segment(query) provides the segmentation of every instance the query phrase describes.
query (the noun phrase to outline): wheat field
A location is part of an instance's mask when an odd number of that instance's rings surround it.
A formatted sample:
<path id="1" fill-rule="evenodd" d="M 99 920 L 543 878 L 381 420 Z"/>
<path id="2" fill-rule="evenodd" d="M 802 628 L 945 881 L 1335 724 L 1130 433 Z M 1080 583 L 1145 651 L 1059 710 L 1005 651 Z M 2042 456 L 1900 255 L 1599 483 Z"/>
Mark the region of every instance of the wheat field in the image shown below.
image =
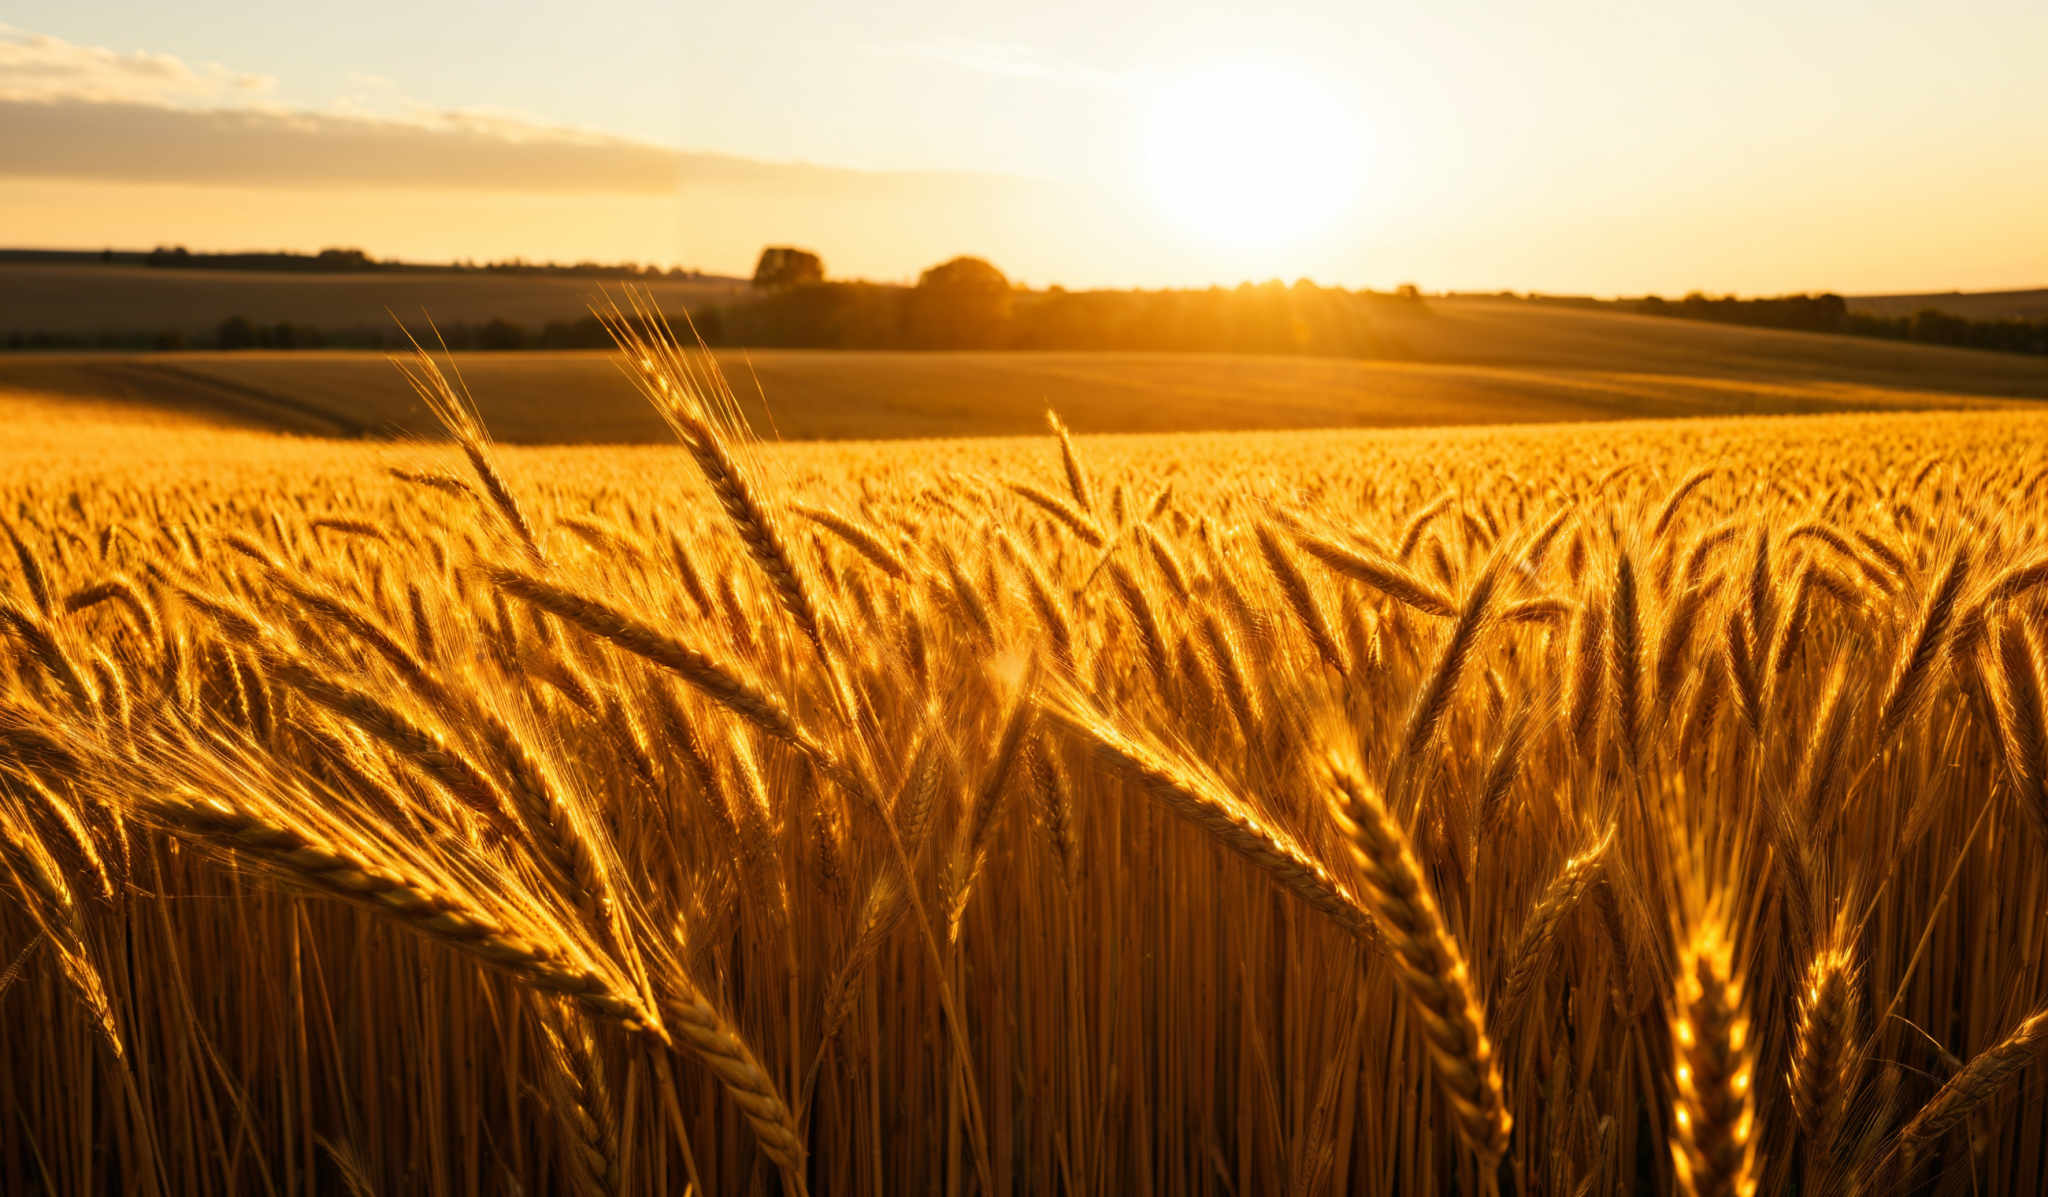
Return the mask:
<path id="1" fill-rule="evenodd" d="M 2048 419 L 2021 412 L 1898 414 L 1383 432 L 1091 437 L 767 447 L 749 438 L 702 359 L 661 341 L 628 343 L 626 360 L 677 448 L 497 448 L 457 382 L 412 366 L 454 443 L 380 448 L 212 429 L 28 421 L 0 455 L 7 540 L 0 610 L 0 1189 L 10 1193 L 1967 1193 L 2029 1190 L 2048 1166 L 2041 1060 L 2048 1043 L 2048 735 L 2044 735 Z"/>

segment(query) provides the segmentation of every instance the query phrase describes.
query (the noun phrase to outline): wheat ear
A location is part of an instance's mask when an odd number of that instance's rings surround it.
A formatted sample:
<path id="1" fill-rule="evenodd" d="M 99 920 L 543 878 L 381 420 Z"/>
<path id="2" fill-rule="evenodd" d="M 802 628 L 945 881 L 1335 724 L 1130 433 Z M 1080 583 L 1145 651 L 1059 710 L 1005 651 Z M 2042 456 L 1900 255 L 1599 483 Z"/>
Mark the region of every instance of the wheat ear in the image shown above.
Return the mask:
<path id="1" fill-rule="evenodd" d="M 1672 1035 L 1673 1102 L 1672 1161 L 1679 1188 L 1690 1197 L 1750 1197 L 1756 1190 L 1751 1028 L 1733 958 L 1733 947 L 1716 917 L 1709 916 L 1681 948 L 1675 989 L 1669 1015 Z"/>
<path id="2" fill-rule="evenodd" d="M 1068 430 L 1054 411 L 1048 409 L 1046 416 L 1049 427 L 1059 441 L 1064 471 L 1070 492 L 1079 508 L 1092 516 L 1096 508 L 1092 492 Z"/>
<path id="3" fill-rule="evenodd" d="M 1308 636 L 1319 657 L 1341 676 L 1348 672 L 1325 614 L 1315 598 L 1305 578 L 1271 524 L 1262 524 L 1258 531 L 1259 547 L 1267 566 L 1278 583 L 1290 608 Z"/>
<path id="4" fill-rule="evenodd" d="M 1375 947 L 1379 942 L 1366 908 L 1288 833 L 1267 824 L 1219 782 L 1160 747 L 1125 734 L 1077 693 L 1055 693 L 1042 697 L 1040 709 L 1051 721 L 1079 739 L 1104 767 L 1128 780 L 1173 815 L 1193 825 L 1270 876 L 1275 882 L 1330 918 L 1362 944 Z"/>
<path id="5" fill-rule="evenodd" d="M 1567 860 L 1548 884 L 1529 915 L 1513 950 L 1508 955 L 1509 964 L 1502 985 L 1499 1009 L 1511 1013 L 1520 1008 L 1548 964 L 1563 921 L 1576 910 L 1593 884 L 1598 880 L 1617 831 L 1610 823 L 1602 835 L 1590 846 Z"/>
<path id="6" fill-rule="evenodd" d="M 1791 1103 L 1806 1139 L 1808 1188 L 1817 1193 L 1837 1169 L 1837 1144 L 1846 1123 L 1853 1088 L 1859 1016 L 1859 970 L 1839 924 L 1833 941 L 1814 955 L 1808 966 L 1800 989 L 1789 1086 Z"/>
<path id="7" fill-rule="evenodd" d="M 1327 539 L 1308 534 L 1299 534 L 1296 538 L 1302 549 L 1336 573 L 1363 583 L 1404 604 L 1429 614 L 1446 618 L 1456 617 L 1458 606 L 1448 594 L 1405 568 Z"/>
<path id="8" fill-rule="evenodd" d="M 1381 800 L 1350 767 L 1334 757 L 1329 762 L 1330 808 L 1366 881 L 1365 899 L 1380 930 L 1398 981 L 1417 1016 L 1440 1083 L 1454 1113 L 1460 1135 L 1478 1159 L 1482 1175 L 1490 1177 L 1506 1151 L 1511 1125 L 1498 1065 L 1484 1028 L 1484 1019 L 1463 954 L 1444 923 L 1407 839 Z"/>
<path id="9" fill-rule="evenodd" d="M 1980 1052 L 1944 1084 L 1900 1132 L 1896 1144 L 1896 1161 L 1908 1176 L 1922 1155 L 1989 1101 L 1997 1097 L 2048 1048 L 2048 1008 L 2028 1016 L 2001 1042 Z"/>
<path id="10" fill-rule="evenodd" d="M 1933 670 L 1970 572 L 1971 557 L 1968 548 L 1958 545 L 1934 587 L 1930 589 L 1910 634 L 1903 640 L 1879 708 L 1878 731 L 1872 746 L 1874 752 L 1888 745 L 1930 690 Z"/>

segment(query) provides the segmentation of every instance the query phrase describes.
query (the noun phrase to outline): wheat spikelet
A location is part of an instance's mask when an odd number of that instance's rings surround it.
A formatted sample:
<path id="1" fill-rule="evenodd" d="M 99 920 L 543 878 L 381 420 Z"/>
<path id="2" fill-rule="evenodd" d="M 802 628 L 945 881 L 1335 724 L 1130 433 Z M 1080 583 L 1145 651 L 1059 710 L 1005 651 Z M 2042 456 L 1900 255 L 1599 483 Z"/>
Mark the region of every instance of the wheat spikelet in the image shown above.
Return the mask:
<path id="1" fill-rule="evenodd" d="M 1858 530 L 1855 534 L 1856 539 L 1866 551 L 1866 555 L 1882 567 L 1894 583 L 1905 578 L 1911 572 L 1909 564 L 1895 549 L 1878 537 L 1866 531 Z"/>
<path id="2" fill-rule="evenodd" d="M 909 576 L 909 567 L 897 552 L 888 546 L 877 533 L 847 516 L 829 509 L 802 504 L 791 504 L 791 510 L 831 532 L 855 551 L 890 577 L 900 580 Z"/>
<path id="3" fill-rule="evenodd" d="M 477 477 L 491 508 L 498 513 L 532 562 L 537 564 L 545 562 L 536 534 L 496 464 L 492 448 L 472 398 L 459 379 L 453 385 L 429 353 L 414 340 L 415 358 L 411 363 L 396 362 L 409 384 L 460 448 Z M 408 481 L 420 481 L 415 477 L 400 475 Z"/>
<path id="4" fill-rule="evenodd" d="M 1650 539 L 1654 542 L 1662 542 L 1665 534 L 1672 524 L 1680 507 L 1686 499 L 1713 477 L 1718 472 L 1716 467 L 1706 466 L 1694 470 L 1675 486 L 1661 506 L 1650 533 Z"/>
<path id="5" fill-rule="evenodd" d="M 1164 679 L 1169 672 L 1164 637 L 1156 617 L 1142 587 L 1134 576 L 1119 562 L 1111 562 L 1109 571 L 1123 608 L 1138 633 L 1138 641 L 1155 678 Z"/>
<path id="6" fill-rule="evenodd" d="M 1532 702 L 1524 701 L 1508 716 L 1482 778 L 1476 801 L 1482 834 L 1490 840 L 1497 833 L 1509 812 L 1508 796 L 1523 768 L 1535 722 L 1535 713 Z"/>
<path id="7" fill-rule="evenodd" d="M 76 710 L 89 713 L 96 708 L 94 692 L 43 616 L 0 598 L 0 627 L 10 631 L 22 643 L 37 666 L 59 684 Z"/>
<path id="8" fill-rule="evenodd" d="M 1623 745 L 1631 758 L 1637 753 L 1641 728 L 1641 710 L 1642 648 L 1634 568 L 1630 555 L 1624 550 L 1618 555 L 1611 602 L 1608 643 L 1614 682 L 1617 721 Z"/>
<path id="9" fill-rule="evenodd" d="M 1733 948 L 1716 916 L 1707 916 L 1681 947 L 1670 1015 L 1672 1042 L 1672 1161 L 1679 1189 L 1691 1197 L 1748 1197 L 1757 1187 L 1751 1025 L 1733 959 Z"/>
<path id="10" fill-rule="evenodd" d="M 1148 524 L 1141 527 L 1140 534 L 1175 600 L 1183 605 L 1190 602 L 1192 597 L 1185 567 L 1164 536 Z"/>
<path id="11" fill-rule="evenodd" d="M 1396 557 L 1404 562 L 1410 558 L 1431 522 L 1450 507 L 1456 496 L 1454 491 L 1446 491 L 1413 515 L 1404 526 L 1397 540 Z"/>
<path id="12" fill-rule="evenodd" d="M 760 765 L 741 730 L 733 727 L 727 734 L 726 752 L 738 785 L 721 793 L 730 798 L 730 818 L 738 833 L 742 868 L 754 888 L 755 904 L 772 925 L 783 926 L 790 918 L 789 899 L 779 861 L 775 813 Z"/>
<path id="13" fill-rule="evenodd" d="M 1715 550 L 1729 543 L 1739 536 L 1742 529 L 1741 522 L 1731 520 L 1709 530 L 1696 539 L 1686 553 L 1685 565 L 1681 575 L 1682 585 L 1688 588 L 1697 587 L 1703 579 L 1707 563 Z"/>
<path id="14" fill-rule="evenodd" d="M 66 596 L 62 605 L 69 614 L 85 611 L 105 602 L 115 602 L 130 612 L 144 636 L 153 643 L 161 643 L 162 634 L 155 606 L 133 579 L 121 574 L 114 574 L 72 592 Z"/>
<path id="15" fill-rule="evenodd" d="M 577 1192 L 587 1197 L 611 1197 L 621 1191 L 617 1119 L 610 1090 L 593 1041 L 574 1017 L 547 1010 L 538 1021 L 547 1063 L 548 1087 L 555 1106 L 573 1137 L 567 1151 Z"/>
<path id="16" fill-rule="evenodd" d="M 0 519 L 0 530 L 4 530 L 18 561 L 23 581 L 37 610 L 46 617 L 53 614 L 52 593 L 46 574 L 39 560 L 21 537 L 12 523 Z"/>
<path id="17" fill-rule="evenodd" d="M 662 1023 L 638 996 L 572 953 L 520 935 L 483 909 L 420 875 L 413 875 L 271 817 L 188 791 L 151 796 L 141 810 L 168 832 L 203 847 L 236 854 L 261 863 L 292 882 L 364 905 L 421 935 L 446 944 L 510 974 L 532 988 L 571 999 L 597 1015 L 632 1030 L 664 1038 Z"/>
<path id="18" fill-rule="evenodd" d="M 1461 611 L 1424 682 L 1412 702 L 1389 771 L 1388 793 L 1398 801 L 1406 797 L 1407 785 L 1449 707 L 1454 690 L 1462 676 L 1491 613 L 1505 556 L 1496 552 L 1469 589 Z"/>
<path id="19" fill-rule="evenodd" d="M 1548 883 L 1524 923 L 1523 929 L 1508 957 L 1497 1008 L 1511 1013 L 1520 1009 L 1548 964 L 1564 920 L 1575 911 L 1598 878 L 1616 833 L 1612 823 L 1593 844 L 1568 859 Z"/>
<path id="20" fill-rule="evenodd" d="M 1898 1134 L 1896 1145 L 1897 1159 L 1909 1175 L 1918 1159 L 1990 1101 L 1994 1100 L 2048 1049 L 2048 1010 L 2040 1010 L 2025 1018 L 2003 1040 L 1975 1055 L 1935 1093 Z"/>
<path id="21" fill-rule="evenodd" d="M 1500 605 L 1494 618 L 1496 622 L 1506 625 L 1541 624 L 1549 625 L 1568 622 L 1576 608 L 1569 600 L 1553 596 L 1539 596 Z"/>
<path id="22" fill-rule="evenodd" d="M 2043 656 L 2039 642 L 2023 622 L 2009 622 L 1998 636 L 2001 706 L 2009 709 L 2008 730 L 2003 737 L 2008 768 L 2023 806 L 2043 830 L 2048 832 L 2048 717 L 2044 717 Z"/>
<path id="23" fill-rule="evenodd" d="M 1902 642 L 1879 707 L 1877 745 L 1888 745 L 1929 692 L 1934 668 L 1970 572 L 1971 557 L 1967 547 L 1957 546 L 1935 585 L 1929 590 L 1913 628 Z"/>
<path id="24" fill-rule="evenodd" d="M 1265 823 L 1222 785 L 1155 744 L 1145 743 L 1121 731 L 1077 694 L 1057 691 L 1042 695 L 1040 709 L 1048 718 L 1083 742 L 1102 766 L 1126 779 L 1175 816 L 1189 822 L 1272 877 L 1280 885 L 1334 921 L 1362 944 L 1375 945 L 1378 941 L 1364 907 L 1287 833 Z"/>
<path id="25" fill-rule="evenodd" d="M 1269 571 L 1278 583 L 1287 602 L 1322 661 L 1341 676 L 1346 673 L 1346 667 L 1323 610 L 1316 600 L 1307 582 L 1272 525 L 1261 525 L 1258 531 L 1259 548 Z"/>
<path id="26" fill-rule="evenodd" d="M 1061 879 L 1069 885 L 1073 883 L 1078 865 L 1070 782 L 1064 766 L 1053 750 L 1046 735 L 1033 738 L 1026 760 L 1027 771 L 1031 779 L 1034 804 L 1051 846 Z"/>
<path id="27" fill-rule="evenodd" d="M 1831 942 L 1813 956 L 1807 967 L 1799 994 L 1789 1089 L 1792 1106 L 1806 1138 L 1808 1186 L 1818 1191 L 1837 1170 L 1837 1145 L 1846 1124 L 1855 1081 L 1860 977 L 1844 928 L 1839 925 Z"/>
<path id="28" fill-rule="evenodd" d="M 1718 590 L 1718 584 L 1711 582 L 1705 585 L 1687 587 L 1667 613 L 1659 640 L 1653 671 L 1655 693 L 1665 705 L 1667 713 L 1675 707 L 1675 700 L 1684 677 L 1685 655 L 1703 611 Z"/>
<path id="29" fill-rule="evenodd" d="M 1754 538 L 1750 569 L 1747 580 L 1746 631 L 1753 651 L 1771 643 L 1777 622 L 1777 613 L 1774 598 L 1773 575 L 1770 564 L 1770 543 L 1768 527 L 1760 525 Z"/>
<path id="30" fill-rule="evenodd" d="M 1531 576 L 1540 571 L 1557 536 L 1575 512 L 1572 507 L 1567 506 L 1559 509 L 1540 527 L 1531 539 L 1523 557 L 1523 562 Z"/>
<path id="31" fill-rule="evenodd" d="M 1339 574 L 1364 583 L 1400 602 L 1430 614 L 1448 618 L 1457 616 L 1458 605 L 1448 594 L 1401 567 L 1320 537 L 1299 533 L 1297 540 L 1303 550 Z"/>
<path id="32" fill-rule="evenodd" d="M 1249 739 L 1264 722 L 1257 691 L 1249 679 L 1235 639 L 1230 635 L 1216 612 L 1210 611 L 1204 617 L 1199 627 L 1221 681 L 1224 694 L 1242 733 Z"/>
<path id="33" fill-rule="evenodd" d="M 951 896 L 946 913 L 949 942 L 957 943 L 962 922 L 988 850 L 989 838 L 1009 790 L 1008 781 L 1032 728 L 1032 709 L 1021 689 L 1005 714 L 987 770 L 967 812 L 965 831 L 948 886 Z"/>
<path id="34" fill-rule="evenodd" d="M 1367 883 L 1365 894 L 1400 983 L 1417 1016 L 1441 1086 L 1457 1120 L 1461 1137 L 1479 1160 L 1481 1175 L 1490 1175 L 1506 1151 L 1511 1125 L 1498 1067 L 1462 951 L 1447 930 L 1408 841 L 1376 794 L 1340 759 L 1330 759 L 1330 808 Z"/>
<path id="35" fill-rule="evenodd" d="M 1786 536 L 1787 545 L 1798 539 L 1811 539 L 1826 546 L 1857 567 L 1874 588 L 1887 594 L 1896 589 L 1899 575 L 1892 572 L 1866 549 L 1861 548 L 1848 537 L 1836 529 L 1824 524 L 1808 522 L 1793 528 Z"/>
<path id="36" fill-rule="evenodd" d="M 732 437 L 712 408 L 713 398 L 686 373 L 675 369 L 678 355 L 665 354 L 663 363 L 671 369 L 651 372 L 657 385 L 651 387 L 638 375 L 636 380 L 694 461 L 749 556 L 767 578 L 777 601 L 811 643 L 821 662 L 831 669 L 820 613 L 768 507 L 767 498 L 728 445 Z M 736 409 L 726 409 L 726 423 L 737 424 Z M 631 351 L 627 335 L 620 335 L 621 345 Z"/>
<path id="37" fill-rule="evenodd" d="M 382 528 L 368 521 L 340 515 L 322 515 L 308 520 L 309 529 L 317 531 L 325 530 L 369 540 L 389 543 L 389 538 Z"/>
<path id="38" fill-rule="evenodd" d="M 116 1059 L 125 1062 L 128 1052 L 102 972 L 91 958 L 81 932 L 80 912 L 56 864 L 42 848 L 33 833 L 18 823 L 4 808 L 0 808 L 0 870 L 14 879 L 14 893 L 10 895 L 39 931 L 39 942 L 49 943 L 68 987 L 92 1022 L 94 1031 Z"/>
<path id="39" fill-rule="evenodd" d="M 417 766 L 449 794 L 504 834 L 512 830 L 510 815 L 513 805 L 501 786 L 441 734 L 359 687 L 351 686 L 271 641 L 262 644 L 267 673 L 309 700 L 357 726 Z"/>
<path id="40" fill-rule="evenodd" d="M 1068 431 L 1055 412 L 1049 409 L 1046 413 L 1047 424 L 1060 443 L 1063 468 L 1070 493 L 1079 509 L 1092 516 L 1095 510 L 1093 495 Z"/>
<path id="41" fill-rule="evenodd" d="M 54 791 L 36 773 L 22 774 L 21 781 L 27 793 L 47 816 L 48 822 L 62 835 L 35 837 L 42 848 L 61 861 L 67 875 L 89 879 L 98 897 L 111 899 L 115 893 L 114 879 L 96 840 L 79 809 L 72 799 Z"/>
<path id="42" fill-rule="evenodd" d="M 1006 484 L 1010 490 L 1052 516 L 1089 547 L 1099 549 L 1105 546 L 1107 538 L 1090 517 L 1059 497 L 1031 484 L 1018 481 L 1011 481 Z"/>
<path id="43" fill-rule="evenodd" d="M 337 593 L 309 582 L 283 569 L 273 574 L 272 581 L 307 610 L 347 632 L 377 653 L 424 699 L 430 702 L 448 702 L 447 692 L 415 652 L 400 641 L 396 635 L 371 613 Z"/>
<path id="44" fill-rule="evenodd" d="M 1568 674 L 1572 681 L 1569 693 L 1568 721 L 1571 734 L 1581 757 L 1591 759 L 1592 742 L 1602 704 L 1603 681 L 1607 675 L 1605 645 L 1607 618 L 1610 604 L 1588 603 L 1581 607 L 1571 640 Z"/>
<path id="45" fill-rule="evenodd" d="M 474 500 L 476 496 L 470 486 L 454 475 L 439 471 L 413 470 L 394 467 L 386 469 L 386 473 L 397 480 L 415 486 Z"/>
<path id="46" fill-rule="evenodd" d="M 1724 630 L 1721 657 L 1729 684 L 1737 698 L 1739 710 L 1752 735 L 1761 735 L 1763 730 L 1762 685 L 1759 666 L 1754 657 L 1752 644 L 1740 610 L 1730 610 Z"/>
<path id="47" fill-rule="evenodd" d="M 783 702 L 735 667 L 719 661 L 610 604 L 508 566 L 487 569 L 486 576 L 494 586 L 594 635 L 671 671 L 687 683 L 777 739 L 810 753 L 837 781 L 849 774 L 825 747 L 801 727 Z"/>

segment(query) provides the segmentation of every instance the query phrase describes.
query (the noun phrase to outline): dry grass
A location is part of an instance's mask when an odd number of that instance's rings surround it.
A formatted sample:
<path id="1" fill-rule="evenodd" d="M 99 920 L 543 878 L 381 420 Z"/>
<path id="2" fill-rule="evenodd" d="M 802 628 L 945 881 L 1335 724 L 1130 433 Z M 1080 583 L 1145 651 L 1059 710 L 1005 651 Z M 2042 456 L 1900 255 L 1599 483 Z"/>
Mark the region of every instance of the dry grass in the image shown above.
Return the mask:
<path id="1" fill-rule="evenodd" d="M 743 437 L 700 364 L 652 343 L 628 363 L 685 443 L 669 450 L 504 450 L 464 424 L 458 447 L 345 445 L 236 432 L 24 419 L 0 454 L 0 1076 L 0 1192 L 1509 1193 L 2023 1191 L 2048 1167 L 2042 1063 L 2048 990 L 2042 715 L 2048 421 L 2029 414 L 1904 415 L 1393 433 L 1029 440 L 762 448 Z M 456 422 L 469 409 L 423 378 Z"/>

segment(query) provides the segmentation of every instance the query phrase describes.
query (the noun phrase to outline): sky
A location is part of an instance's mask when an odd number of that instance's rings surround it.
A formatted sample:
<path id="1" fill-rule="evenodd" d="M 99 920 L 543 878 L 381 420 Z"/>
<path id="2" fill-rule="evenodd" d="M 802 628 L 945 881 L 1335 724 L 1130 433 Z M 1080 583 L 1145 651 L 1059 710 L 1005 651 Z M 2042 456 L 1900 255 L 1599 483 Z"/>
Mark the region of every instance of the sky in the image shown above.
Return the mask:
<path id="1" fill-rule="evenodd" d="M 639 260 L 745 274 L 765 243 L 813 247 L 834 276 L 902 280 L 955 253 L 977 253 L 1032 286 L 1179 286 L 1303 276 L 1338 285 L 1579 293 L 1983 290 L 2048 285 L 2047 4 L 2029 0 L 1665 3 L 1326 0 L 1264 9 L 1131 0 L 906 0 L 870 5 L 779 0 L 712 6 L 661 0 L 582 0 L 574 5 L 375 0 L 251 10 L 228 0 L 12 2 L 0 15 L 0 242 L 41 247 L 359 248 L 387 257 Z"/>

